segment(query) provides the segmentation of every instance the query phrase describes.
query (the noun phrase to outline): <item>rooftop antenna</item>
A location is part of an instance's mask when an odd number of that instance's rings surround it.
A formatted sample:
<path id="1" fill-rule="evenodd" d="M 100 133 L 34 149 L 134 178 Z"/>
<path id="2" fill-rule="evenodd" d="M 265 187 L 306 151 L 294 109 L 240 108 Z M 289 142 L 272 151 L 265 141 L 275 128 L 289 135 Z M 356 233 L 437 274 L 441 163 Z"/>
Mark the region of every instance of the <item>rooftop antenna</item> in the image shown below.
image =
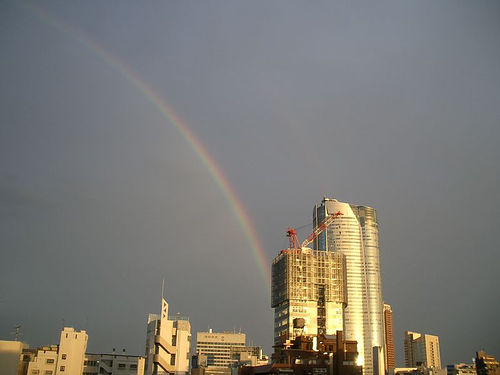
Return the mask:
<path id="1" fill-rule="evenodd" d="M 18 325 L 14 326 L 14 337 L 15 341 L 19 341 L 19 340 L 21 336 L 20 330 L 21 326 L 22 325 Z"/>
<path id="2" fill-rule="evenodd" d="M 162 289 L 161 296 L 163 300 L 164 298 L 164 290 L 165 278 L 163 278 L 162 281 Z"/>

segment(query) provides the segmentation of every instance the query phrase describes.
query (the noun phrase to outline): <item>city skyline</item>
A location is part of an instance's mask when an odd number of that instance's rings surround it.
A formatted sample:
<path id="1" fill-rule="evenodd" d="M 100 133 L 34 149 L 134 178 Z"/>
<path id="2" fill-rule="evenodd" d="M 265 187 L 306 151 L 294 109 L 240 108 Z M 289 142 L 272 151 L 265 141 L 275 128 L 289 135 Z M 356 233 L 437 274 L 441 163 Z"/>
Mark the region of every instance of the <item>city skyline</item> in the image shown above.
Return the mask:
<path id="1" fill-rule="evenodd" d="M 90 351 L 104 352 L 120 345 L 135 354 L 142 354 L 147 313 L 157 310 L 161 279 L 166 278 L 166 297 L 177 312 L 190 317 L 192 332 L 205 331 L 209 325 L 217 331 L 240 329 L 269 353 L 273 338 L 269 280 L 271 261 L 278 249 L 286 247 L 285 228 L 298 227 L 301 240 L 311 229 L 310 208 L 325 195 L 376 208 L 379 221 L 383 296 L 392 306 L 396 365 L 403 364 L 403 331 L 431 332 L 440 338 L 442 364 L 467 362 L 480 347 L 498 357 L 500 347 L 492 332 L 499 331 L 500 302 L 491 298 L 499 282 L 495 229 L 498 225 L 499 148 L 500 46 L 499 4 L 493 2 L 465 3 L 423 1 L 412 4 L 384 1 L 375 4 L 319 3 L 313 7 L 297 2 L 258 4 L 235 2 L 136 4 L 44 3 L 4 1 L 0 3 L 0 233 L 0 339 L 12 339 L 14 326 L 20 324 L 24 339 L 34 346 L 56 343 L 58 329 L 65 324 L 88 332 Z"/>

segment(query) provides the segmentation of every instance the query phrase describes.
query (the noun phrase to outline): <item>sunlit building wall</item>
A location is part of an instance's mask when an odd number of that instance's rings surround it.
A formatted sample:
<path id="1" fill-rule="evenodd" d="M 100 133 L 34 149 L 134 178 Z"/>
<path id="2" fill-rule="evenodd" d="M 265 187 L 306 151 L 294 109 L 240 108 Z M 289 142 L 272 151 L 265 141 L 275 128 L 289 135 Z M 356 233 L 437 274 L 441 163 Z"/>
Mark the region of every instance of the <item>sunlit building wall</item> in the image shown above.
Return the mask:
<path id="1" fill-rule="evenodd" d="M 200 366 L 209 367 L 228 367 L 232 362 L 232 349 L 237 348 L 245 349 L 246 336 L 244 333 L 224 332 L 214 332 L 210 330 L 207 332 L 198 332 L 196 342 L 196 353 L 198 360 Z"/>
<path id="2" fill-rule="evenodd" d="M 271 304 L 274 309 L 274 343 L 279 344 L 291 340 L 300 335 L 312 336 L 323 335 L 333 335 L 339 330 L 343 330 L 343 314 L 346 300 L 345 279 L 345 257 L 339 252 L 316 251 L 308 248 L 302 249 L 285 249 L 273 260 L 272 269 L 272 291 Z"/>
<path id="3" fill-rule="evenodd" d="M 145 357 L 146 355 L 145 372 L 146 375 L 172 374 L 183 375 L 189 373 L 189 356 L 191 340 L 191 327 L 188 319 L 180 316 L 168 317 L 168 304 L 166 300 L 162 298 L 162 307 L 160 315 L 152 314 L 148 314 Z"/>
<path id="4" fill-rule="evenodd" d="M 359 350 L 358 363 L 363 366 L 363 374 L 368 375 L 373 375 L 373 347 L 384 347 L 383 309 L 377 217 L 375 209 L 365 206 L 361 206 L 340 202 L 335 199 L 324 198 L 321 204 L 314 207 L 313 218 L 314 227 L 322 222 L 327 215 L 331 215 L 340 211 L 342 215 L 337 218 L 315 241 L 314 246 L 316 250 L 338 251 L 345 255 L 346 259 L 347 281 L 347 305 L 344 316 L 344 331 L 346 339 L 357 341 Z M 385 359 L 378 357 L 378 363 L 385 363 Z"/>
<path id="5" fill-rule="evenodd" d="M 84 330 L 78 331 L 71 327 L 64 327 L 61 333 L 58 351 L 56 375 L 77 374 L 81 374 L 83 371 L 84 359 L 87 346 L 88 336 Z"/>
<path id="6" fill-rule="evenodd" d="M 422 366 L 428 368 L 441 369 L 440 349 L 438 336 L 423 334 L 406 330 L 404 339 L 405 359 L 406 366 L 411 367 L 415 367 Z"/>

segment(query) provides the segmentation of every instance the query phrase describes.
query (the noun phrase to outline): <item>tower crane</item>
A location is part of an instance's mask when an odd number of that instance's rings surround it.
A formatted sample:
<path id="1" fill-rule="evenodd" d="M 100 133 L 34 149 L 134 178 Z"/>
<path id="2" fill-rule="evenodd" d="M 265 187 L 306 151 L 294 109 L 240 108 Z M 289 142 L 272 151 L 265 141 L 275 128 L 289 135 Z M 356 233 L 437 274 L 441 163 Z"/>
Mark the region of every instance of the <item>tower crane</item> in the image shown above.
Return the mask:
<path id="1" fill-rule="evenodd" d="M 287 230 L 287 235 L 286 235 L 289 239 L 289 248 L 294 249 L 301 249 L 306 247 L 326 229 L 330 225 L 340 216 L 344 214 L 339 211 L 334 214 L 329 215 L 312 231 L 302 243 L 299 242 L 296 230 L 290 227 Z"/>

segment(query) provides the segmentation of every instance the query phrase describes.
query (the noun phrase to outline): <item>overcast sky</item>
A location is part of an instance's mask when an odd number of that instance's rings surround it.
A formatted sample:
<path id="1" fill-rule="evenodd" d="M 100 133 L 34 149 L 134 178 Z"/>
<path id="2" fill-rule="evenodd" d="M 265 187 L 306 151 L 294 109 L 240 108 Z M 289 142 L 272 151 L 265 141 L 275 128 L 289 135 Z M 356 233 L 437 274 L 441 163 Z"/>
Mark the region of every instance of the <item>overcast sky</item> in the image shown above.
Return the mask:
<path id="1" fill-rule="evenodd" d="M 378 209 L 384 300 L 393 306 L 397 363 L 403 365 L 402 335 L 406 329 L 439 335 L 443 363 L 470 362 L 476 350 L 483 349 L 500 358 L 499 246 L 500 206 L 500 7 L 497 1 L 452 1 L 302 2 L 176 1 L 154 2 L 43 1 L 32 5 L 1 0 L 0 11 L 0 339 L 12 339 L 13 326 L 22 324 L 23 339 L 32 346 L 56 343 L 62 323 L 89 331 L 89 351 L 102 352 L 125 348 L 129 353 L 144 354 L 147 312 L 159 312 L 162 277 L 171 311 L 190 316 L 193 337 L 198 330 L 244 330 L 250 342 L 271 351 L 273 322 L 270 294 L 256 258 L 228 201 L 190 145 L 143 93 L 97 50 L 89 46 L 89 40 L 113 56 L 159 93 L 189 126 L 226 175 L 253 222 L 269 261 L 286 245 L 285 228 L 311 224 L 313 207 L 325 195 Z"/>

